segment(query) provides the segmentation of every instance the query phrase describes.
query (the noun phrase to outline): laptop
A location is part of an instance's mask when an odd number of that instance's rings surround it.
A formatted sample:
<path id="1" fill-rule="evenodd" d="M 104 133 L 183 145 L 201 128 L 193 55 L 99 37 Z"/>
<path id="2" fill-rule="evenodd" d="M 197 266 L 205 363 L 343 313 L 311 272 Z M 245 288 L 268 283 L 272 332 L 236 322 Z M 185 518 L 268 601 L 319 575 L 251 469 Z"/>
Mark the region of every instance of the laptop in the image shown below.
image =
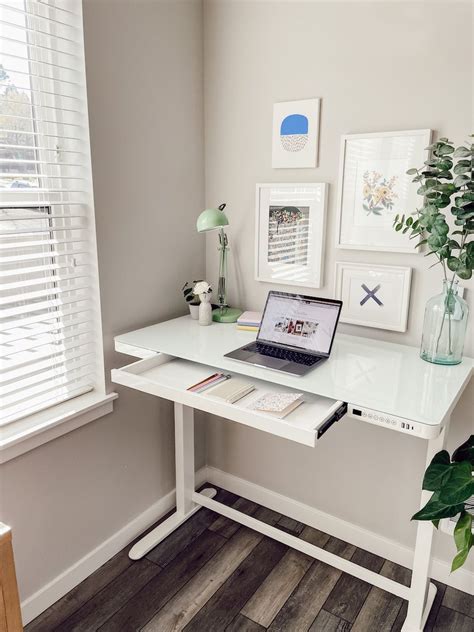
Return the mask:
<path id="1" fill-rule="evenodd" d="M 256 341 L 224 355 L 227 357 L 239 361 L 299 376 L 305 374 L 329 357 L 331 351 L 343 301 L 275 291 L 270 291 L 268 295 Z"/>

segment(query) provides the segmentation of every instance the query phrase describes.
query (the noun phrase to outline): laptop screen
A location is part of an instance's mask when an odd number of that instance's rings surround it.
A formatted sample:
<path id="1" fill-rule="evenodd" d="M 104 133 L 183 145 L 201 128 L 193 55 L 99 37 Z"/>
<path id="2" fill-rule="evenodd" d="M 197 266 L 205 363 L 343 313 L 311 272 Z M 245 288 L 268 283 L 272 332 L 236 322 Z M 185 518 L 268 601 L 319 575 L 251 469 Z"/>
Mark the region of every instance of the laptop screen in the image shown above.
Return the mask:
<path id="1" fill-rule="evenodd" d="M 316 354 L 329 355 L 337 324 L 342 304 L 341 302 L 299 295 L 274 292 L 269 292 L 266 305 L 257 339 L 262 342 L 268 342 L 300 349 Z"/>

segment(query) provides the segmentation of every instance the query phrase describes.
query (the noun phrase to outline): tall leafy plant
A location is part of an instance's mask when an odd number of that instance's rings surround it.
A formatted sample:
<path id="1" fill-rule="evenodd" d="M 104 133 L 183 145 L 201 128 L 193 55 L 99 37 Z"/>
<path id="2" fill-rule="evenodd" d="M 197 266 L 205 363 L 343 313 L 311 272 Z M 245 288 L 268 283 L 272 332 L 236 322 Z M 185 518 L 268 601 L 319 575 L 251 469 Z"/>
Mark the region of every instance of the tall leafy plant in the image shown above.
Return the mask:
<path id="1" fill-rule="evenodd" d="M 471 279 L 474 266 L 474 190 L 473 170 L 474 166 L 474 143 L 471 141 L 462 146 L 455 148 L 448 138 L 442 138 L 430 146 L 431 156 L 421 168 L 411 168 L 406 173 L 414 176 L 412 180 L 420 185 L 417 192 L 423 199 L 423 205 L 412 214 L 396 215 L 394 223 L 395 230 L 404 233 L 409 232 L 412 239 L 420 238 L 415 247 L 427 246 L 426 256 L 434 255 L 437 260 L 434 265 L 441 264 L 446 281 L 450 275 L 452 284 L 457 276 L 461 280 Z"/>

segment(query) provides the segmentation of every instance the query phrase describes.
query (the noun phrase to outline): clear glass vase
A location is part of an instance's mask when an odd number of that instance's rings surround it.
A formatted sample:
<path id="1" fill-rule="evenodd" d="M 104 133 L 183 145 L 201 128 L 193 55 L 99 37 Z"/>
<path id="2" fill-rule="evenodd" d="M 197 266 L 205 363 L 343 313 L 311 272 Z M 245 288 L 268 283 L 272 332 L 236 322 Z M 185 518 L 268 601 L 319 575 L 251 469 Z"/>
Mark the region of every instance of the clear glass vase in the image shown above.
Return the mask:
<path id="1" fill-rule="evenodd" d="M 421 358 L 429 362 L 446 365 L 455 365 L 461 362 L 468 317 L 468 306 L 465 300 L 458 295 L 458 281 L 450 281 L 444 280 L 442 293 L 431 298 L 426 304 L 420 354 Z"/>

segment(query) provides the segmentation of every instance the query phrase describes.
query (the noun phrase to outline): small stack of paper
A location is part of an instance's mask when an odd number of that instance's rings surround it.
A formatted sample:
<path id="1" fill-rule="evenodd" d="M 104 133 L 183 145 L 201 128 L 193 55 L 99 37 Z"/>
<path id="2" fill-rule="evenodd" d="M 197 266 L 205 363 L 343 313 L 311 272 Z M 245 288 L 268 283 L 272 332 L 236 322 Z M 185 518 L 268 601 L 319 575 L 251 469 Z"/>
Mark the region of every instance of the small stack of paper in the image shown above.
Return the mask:
<path id="1" fill-rule="evenodd" d="M 205 394 L 222 399 L 227 403 L 234 403 L 244 397 L 255 389 L 254 385 L 237 378 L 232 378 L 210 389 Z"/>
<path id="2" fill-rule="evenodd" d="M 251 404 L 249 408 L 263 412 L 265 412 L 279 419 L 283 419 L 287 415 L 303 403 L 302 393 L 266 393 Z"/>
<path id="3" fill-rule="evenodd" d="M 262 314 L 261 312 L 245 311 L 240 316 L 237 321 L 237 329 L 242 330 L 258 332 L 260 325 Z"/>

